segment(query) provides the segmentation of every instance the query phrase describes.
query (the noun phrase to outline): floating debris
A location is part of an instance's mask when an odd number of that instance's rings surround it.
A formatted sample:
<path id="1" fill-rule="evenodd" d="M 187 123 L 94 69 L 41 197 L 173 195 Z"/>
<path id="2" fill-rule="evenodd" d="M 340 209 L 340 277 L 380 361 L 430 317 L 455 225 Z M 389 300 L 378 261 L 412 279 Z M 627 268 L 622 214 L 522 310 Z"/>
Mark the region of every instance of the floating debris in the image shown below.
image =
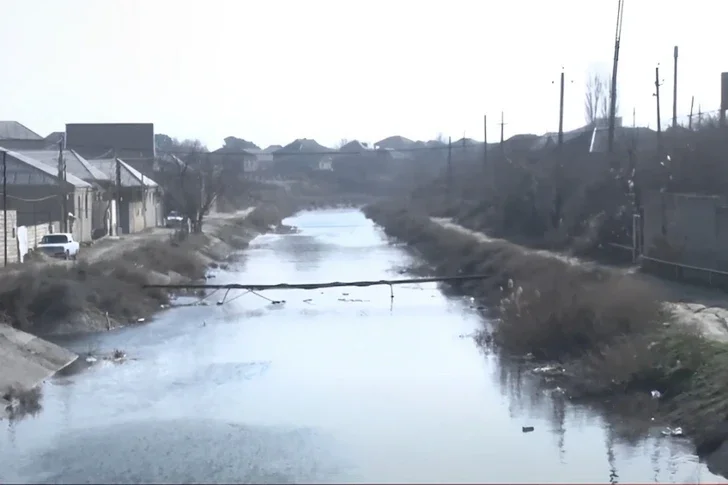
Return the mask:
<path id="1" fill-rule="evenodd" d="M 144 323 L 146 319 L 142 317 L 137 319 L 137 323 Z"/>
<path id="2" fill-rule="evenodd" d="M 533 432 L 535 428 L 532 426 L 523 426 L 522 428 L 522 432 L 525 433 Z"/>
<path id="3" fill-rule="evenodd" d="M 306 299 L 302 301 L 305 303 L 311 303 L 312 301 L 312 299 L 308 298 L 310 299 Z"/>
<path id="4" fill-rule="evenodd" d="M 684 436 L 683 428 L 679 427 L 673 428 L 668 427 L 660 433 L 665 436 L 677 437 L 681 437 Z"/>
<path id="5" fill-rule="evenodd" d="M 558 376 L 563 375 L 567 372 L 564 368 L 556 365 L 548 365 L 546 366 L 538 367 L 532 370 L 533 373 L 549 376 Z"/>
<path id="6" fill-rule="evenodd" d="M 87 356 L 85 360 L 88 363 L 93 363 L 97 362 L 97 358 L 93 356 Z"/>
<path id="7" fill-rule="evenodd" d="M 654 399 L 659 399 L 662 397 L 662 393 L 661 392 L 657 390 L 653 390 L 652 392 L 651 390 L 651 397 Z"/>

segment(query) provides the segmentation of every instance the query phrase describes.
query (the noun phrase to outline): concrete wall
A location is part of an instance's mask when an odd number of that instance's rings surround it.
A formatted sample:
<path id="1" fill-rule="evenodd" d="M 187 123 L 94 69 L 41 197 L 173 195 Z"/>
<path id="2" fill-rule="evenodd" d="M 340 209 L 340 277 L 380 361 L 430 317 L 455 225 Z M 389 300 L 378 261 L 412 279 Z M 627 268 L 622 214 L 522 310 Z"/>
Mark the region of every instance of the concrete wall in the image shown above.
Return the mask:
<path id="1" fill-rule="evenodd" d="M 61 221 L 61 205 L 58 186 L 49 185 L 13 185 L 8 187 L 8 208 L 17 211 L 17 225 L 32 226 L 43 223 L 47 224 L 53 221 Z M 91 241 L 93 202 L 95 190 L 86 188 L 76 188 L 73 192 L 66 193 L 66 212 L 74 214 L 75 218 L 72 231 L 74 238 L 81 242 Z"/>
<path id="2" fill-rule="evenodd" d="M 18 227 L 25 226 L 27 233 L 27 240 L 28 248 L 32 249 L 36 248 L 41 239 L 47 234 L 60 232 L 60 223 L 57 221 L 50 223 L 41 223 L 34 225 L 18 225 L 16 210 L 7 210 L 7 239 L 8 243 L 7 264 L 9 264 L 21 262 L 18 239 Z M 5 259 L 4 244 L 5 238 L 4 236 L 5 226 L 3 218 L 0 214 L 0 265 L 5 265 Z"/>
<path id="3" fill-rule="evenodd" d="M 5 231 L 7 231 L 7 264 L 17 263 L 19 261 L 18 257 L 17 242 L 16 236 L 17 232 L 17 215 L 15 211 L 11 210 L 6 210 L 7 228 L 2 213 L 0 213 L 0 265 L 5 265 Z"/>
<path id="4" fill-rule="evenodd" d="M 644 219 L 644 255 L 688 265 L 717 269 L 728 269 L 728 201 L 723 196 L 711 196 L 650 192 L 643 197 Z"/>

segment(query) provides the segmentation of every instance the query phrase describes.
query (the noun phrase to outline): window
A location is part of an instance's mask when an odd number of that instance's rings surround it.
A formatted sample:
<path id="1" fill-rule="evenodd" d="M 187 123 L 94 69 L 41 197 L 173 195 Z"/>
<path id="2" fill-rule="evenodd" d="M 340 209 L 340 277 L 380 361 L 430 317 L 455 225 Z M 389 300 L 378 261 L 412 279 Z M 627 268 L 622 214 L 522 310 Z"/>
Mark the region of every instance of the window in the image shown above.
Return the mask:
<path id="1" fill-rule="evenodd" d="M 89 216 L 89 212 L 88 214 L 89 206 L 88 208 L 89 202 L 88 192 L 87 191 L 85 195 L 84 214 L 85 218 L 88 218 Z"/>

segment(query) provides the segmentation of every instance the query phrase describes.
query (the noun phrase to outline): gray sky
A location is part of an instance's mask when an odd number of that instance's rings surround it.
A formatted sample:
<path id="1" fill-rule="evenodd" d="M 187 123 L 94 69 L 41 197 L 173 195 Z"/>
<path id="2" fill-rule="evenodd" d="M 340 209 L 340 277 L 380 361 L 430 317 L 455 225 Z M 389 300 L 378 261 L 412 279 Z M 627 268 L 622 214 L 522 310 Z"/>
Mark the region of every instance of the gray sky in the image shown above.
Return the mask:
<path id="1" fill-rule="evenodd" d="M 564 126 L 568 129 L 584 124 L 584 83 L 590 69 L 610 74 L 617 0 L 452 0 L 444 1 L 406 0 L 205 0 L 0 0 L 4 20 L 0 33 L 4 54 L 0 119 L 20 121 L 41 134 L 63 130 L 65 122 L 155 122 L 155 131 L 183 138 L 198 138 L 215 149 L 226 135 L 234 135 L 265 145 L 306 137 L 331 145 L 343 138 L 374 141 L 396 133 L 414 139 L 432 139 L 439 133 L 483 139 L 483 114 L 489 114 L 489 139 L 495 141 L 501 109 L 506 112 L 505 134 L 554 132 L 558 123 L 558 78 L 562 65 L 568 78 Z M 672 110 L 672 46 L 680 45 L 678 114 L 688 115 L 692 95 L 705 111 L 719 108 L 720 71 L 728 71 L 728 26 L 728 0 L 625 0 L 619 80 L 621 113 L 631 125 L 633 106 L 638 124 L 655 126 L 654 67 L 661 63 L 663 124 L 670 122 Z"/>

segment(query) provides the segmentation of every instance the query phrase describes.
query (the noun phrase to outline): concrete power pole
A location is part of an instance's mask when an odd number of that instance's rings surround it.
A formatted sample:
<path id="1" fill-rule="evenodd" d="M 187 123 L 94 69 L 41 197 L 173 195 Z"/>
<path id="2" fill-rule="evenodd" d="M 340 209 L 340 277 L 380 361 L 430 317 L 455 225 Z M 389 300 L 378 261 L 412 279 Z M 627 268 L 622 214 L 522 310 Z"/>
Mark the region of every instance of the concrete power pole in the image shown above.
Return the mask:
<path id="1" fill-rule="evenodd" d="M 564 93 L 565 75 L 562 70 L 560 77 L 560 98 L 559 121 L 558 144 L 559 148 L 561 148 L 563 144 L 563 128 L 564 106 Z"/>
<path id="2" fill-rule="evenodd" d="M 659 69 L 659 65 L 655 69 L 655 86 L 656 90 L 655 94 L 656 98 L 656 106 L 657 126 L 657 130 L 658 136 L 661 135 L 661 123 L 660 100 L 660 88 Z"/>
<path id="3" fill-rule="evenodd" d="M 616 105 L 617 105 L 617 79 L 619 54 L 621 43 L 621 36 L 624 0 L 618 0 L 618 11 L 616 27 L 613 63 L 613 67 L 610 90 L 609 130 L 608 133 L 608 148 L 610 153 L 613 152 L 615 133 Z"/>
<path id="4" fill-rule="evenodd" d="M 446 210 L 449 211 L 451 205 L 452 177 L 452 142 L 451 137 L 448 137 L 448 146 L 447 165 L 446 198 Z"/>
<path id="5" fill-rule="evenodd" d="M 674 68 L 673 97 L 673 101 L 672 124 L 673 128 L 677 127 L 677 93 L 678 71 L 678 46 L 674 46 Z"/>
<path id="6" fill-rule="evenodd" d="M 121 222 L 120 218 L 121 212 L 121 189 L 122 185 L 121 176 L 121 166 L 119 158 L 116 157 L 116 152 L 114 149 L 115 170 L 116 174 L 115 178 L 115 182 L 116 187 L 115 196 L 116 203 L 115 214 L 116 221 L 115 222 L 115 234 L 113 235 L 119 236 L 122 231 L 121 228 Z"/>
<path id="7" fill-rule="evenodd" d="M 66 179 L 66 165 L 64 157 L 64 140 L 65 136 L 64 134 L 59 142 L 58 170 L 59 190 L 61 213 L 60 225 L 62 232 L 68 232 L 68 220 L 67 199 L 65 183 Z"/>
<path id="8" fill-rule="evenodd" d="M 694 96 L 692 96 L 691 100 L 690 115 L 689 113 L 688 129 L 691 130 L 692 130 L 692 120 L 693 116 L 694 100 Z"/>
<path id="9" fill-rule="evenodd" d="M 500 145 L 501 153 L 504 153 L 504 124 L 505 126 L 504 117 L 504 113 L 502 110 L 501 114 L 500 131 Z"/>

